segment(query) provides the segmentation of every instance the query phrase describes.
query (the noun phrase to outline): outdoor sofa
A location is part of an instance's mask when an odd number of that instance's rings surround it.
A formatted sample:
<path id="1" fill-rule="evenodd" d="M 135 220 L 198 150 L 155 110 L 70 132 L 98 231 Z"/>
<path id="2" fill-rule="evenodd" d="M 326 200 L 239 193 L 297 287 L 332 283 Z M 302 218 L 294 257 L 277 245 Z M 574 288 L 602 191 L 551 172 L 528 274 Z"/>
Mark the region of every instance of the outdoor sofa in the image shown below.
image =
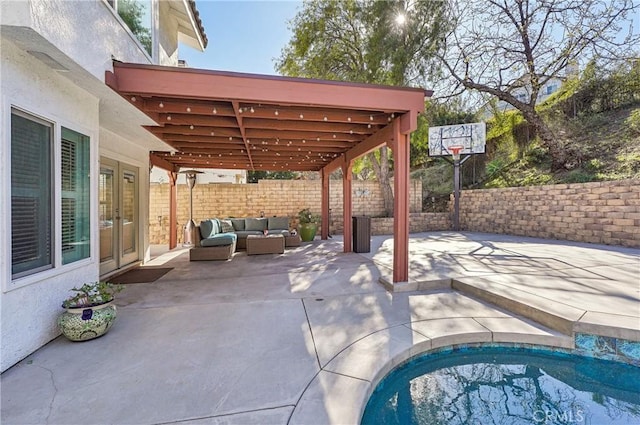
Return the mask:
<path id="1" fill-rule="evenodd" d="M 266 217 L 262 218 L 238 218 L 220 219 L 214 218 L 201 221 L 197 228 L 195 246 L 190 251 L 190 261 L 207 260 L 225 260 L 230 259 L 235 251 L 246 249 L 246 243 L 248 235 L 263 235 L 266 229 L 269 234 L 282 234 L 285 238 L 285 247 L 300 246 L 300 240 L 298 235 L 292 236 L 289 230 L 289 217 Z"/>

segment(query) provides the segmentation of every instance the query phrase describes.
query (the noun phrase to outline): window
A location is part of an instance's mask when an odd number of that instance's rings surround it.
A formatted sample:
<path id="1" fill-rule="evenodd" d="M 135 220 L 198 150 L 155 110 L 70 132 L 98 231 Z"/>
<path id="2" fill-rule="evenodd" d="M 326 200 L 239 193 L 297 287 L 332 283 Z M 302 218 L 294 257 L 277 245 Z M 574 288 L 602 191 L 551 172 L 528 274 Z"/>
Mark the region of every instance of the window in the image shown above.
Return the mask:
<path id="1" fill-rule="evenodd" d="M 548 85 L 546 88 L 546 94 L 549 95 L 553 93 L 557 90 L 557 85 L 555 84 L 551 85 Z"/>
<path id="2" fill-rule="evenodd" d="M 11 122 L 11 204 L 12 272 L 14 278 L 20 277 L 53 267 L 53 177 L 52 169 L 53 157 L 53 124 L 12 109 Z"/>
<path id="3" fill-rule="evenodd" d="M 61 222 L 62 230 L 62 263 L 66 264 L 90 257 L 90 186 L 89 182 L 90 164 L 90 142 L 89 137 L 62 127 L 61 154 L 61 168 L 62 200 L 61 204 L 62 212 Z"/>
<path id="4" fill-rule="evenodd" d="M 151 0 L 107 0 L 108 4 L 116 10 L 118 14 L 143 46 L 149 55 L 152 55 L 152 7 Z"/>

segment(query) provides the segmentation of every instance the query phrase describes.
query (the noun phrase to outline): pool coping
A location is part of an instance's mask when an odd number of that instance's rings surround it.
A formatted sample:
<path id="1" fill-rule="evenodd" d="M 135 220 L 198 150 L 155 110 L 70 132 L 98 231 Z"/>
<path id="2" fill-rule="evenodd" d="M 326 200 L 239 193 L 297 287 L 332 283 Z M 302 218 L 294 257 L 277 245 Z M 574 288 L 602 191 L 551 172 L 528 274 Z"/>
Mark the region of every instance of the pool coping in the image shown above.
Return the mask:
<path id="1" fill-rule="evenodd" d="M 568 335 L 517 315 L 510 317 L 465 317 L 411 321 L 377 330 L 363 337 L 344 348 L 322 367 L 303 392 L 290 417 L 288 425 L 307 424 L 359 424 L 370 396 L 382 379 L 398 366 L 415 357 L 426 353 L 469 345 L 500 345 L 547 349 L 625 362 L 640 366 L 640 341 L 624 339 L 624 328 L 618 337 L 587 333 L 578 326 L 580 319 L 571 323 L 573 331 Z M 606 326 L 607 331 L 615 330 L 612 326 Z"/>
<path id="2" fill-rule="evenodd" d="M 346 347 L 322 367 L 303 392 L 290 417 L 288 425 L 307 424 L 359 424 L 368 400 L 376 387 L 383 378 L 396 367 L 416 356 L 435 350 L 467 344 L 512 344 L 571 350 L 575 349 L 574 338 L 539 326 L 531 324 L 531 330 L 537 328 L 542 331 L 537 333 L 517 332 L 509 329 L 513 322 L 501 325 L 500 321 L 516 321 L 527 324 L 518 318 L 477 318 L 466 317 L 450 319 L 436 319 L 413 321 L 377 330 L 360 339 Z M 443 324 L 452 331 L 440 334 L 438 330 Z M 425 332 L 431 328 L 435 330 Z"/>

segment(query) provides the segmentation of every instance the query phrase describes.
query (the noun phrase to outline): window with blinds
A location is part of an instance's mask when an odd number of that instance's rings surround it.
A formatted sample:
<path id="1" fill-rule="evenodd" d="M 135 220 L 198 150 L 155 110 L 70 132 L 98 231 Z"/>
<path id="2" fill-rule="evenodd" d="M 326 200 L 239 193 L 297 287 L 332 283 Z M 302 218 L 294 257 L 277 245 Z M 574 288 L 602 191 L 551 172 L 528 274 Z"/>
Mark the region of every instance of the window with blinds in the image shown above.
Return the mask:
<path id="1" fill-rule="evenodd" d="M 72 130 L 63 127 L 61 145 L 61 185 L 62 191 L 61 210 L 61 224 L 62 262 L 66 264 L 90 257 L 90 186 L 89 182 L 90 166 L 90 138 Z"/>
<path id="2" fill-rule="evenodd" d="M 53 164 L 53 125 L 47 122 L 12 108 L 11 119 L 11 229 L 12 251 L 12 277 L 17 278 L 53 267 L 53 204 L 52 200 L 53 188 L 52 168 Z"/>

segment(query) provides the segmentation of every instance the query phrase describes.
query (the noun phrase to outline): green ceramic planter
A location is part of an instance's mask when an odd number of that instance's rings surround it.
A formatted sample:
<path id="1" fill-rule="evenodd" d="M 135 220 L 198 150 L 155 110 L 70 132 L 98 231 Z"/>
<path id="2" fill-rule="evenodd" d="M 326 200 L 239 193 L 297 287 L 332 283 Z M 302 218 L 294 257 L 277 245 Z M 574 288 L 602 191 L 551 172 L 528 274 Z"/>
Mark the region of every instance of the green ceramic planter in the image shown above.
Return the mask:
<path id="1" fill-rule="evenodd" d="M 314 223 L 303 223 L 299 225 L 299 230 L 300 236 L 302 241 L 307 242 L 313 241 L 316 235 L 317 229 L 317 225 Z"/>
<path id="2" fill-rule="evenodd" d="M 91 307 L 83 308 L 67 308 L 65 312 L 60 315 L 58 319 L 58 326 L 63 335 L 72 341 L 84 341 L 93 339 L 104 335 L 112 326 L 116 318 L 116 307 L 112 300 L 111 302 Z"/>

